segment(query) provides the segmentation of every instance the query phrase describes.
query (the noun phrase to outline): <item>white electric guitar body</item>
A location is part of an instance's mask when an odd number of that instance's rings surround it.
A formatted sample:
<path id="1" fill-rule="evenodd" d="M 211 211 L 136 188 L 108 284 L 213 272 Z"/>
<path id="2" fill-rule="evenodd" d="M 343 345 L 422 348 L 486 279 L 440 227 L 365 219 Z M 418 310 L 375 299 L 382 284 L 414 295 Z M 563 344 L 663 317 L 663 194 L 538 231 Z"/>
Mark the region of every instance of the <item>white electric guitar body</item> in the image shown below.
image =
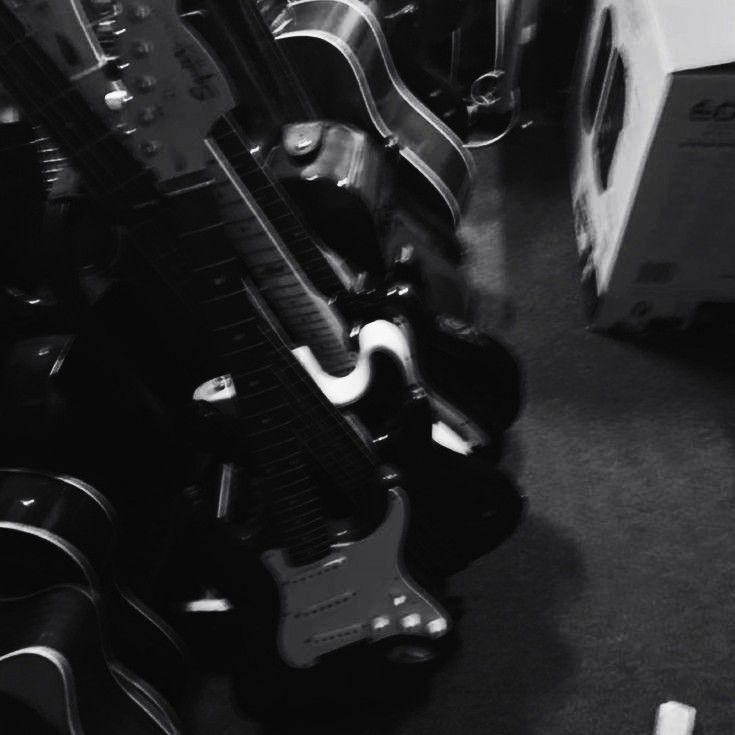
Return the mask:
<path id="1" fill-rule="evenodd" d="M 407 635 L 435 639 L 443 636 L 448 630 L 448 617 L 437 603 L 415 585 L 402 568 L 401 552 L 407 521 L 407 510 L 403 491 L 393 487 L 388 493 L 388 508 L 384 521 L 370 536 L 355 542 L 333 545 L 329 555 L 316 563 L 302 566 L 291 566 L 283 550 L 271 550 L 263 554 L 262 560 L 276 581 L 280 592 L 281 606 L 278 640 L 281 657 L 291 666 L 301 668 L 314 665 L 320 656 L 361 640 L 373 642 L 399 635 Z"/>
<path id="2" fill-rule="evenodd" d="M 409 336 L 410 331 L 400 320 L 392 321 L 378 319 L 362 326 L 357 336 L 359 348 L 357 363 L 351 372 L 341 377 L 331 375 L 323 369 L 309 346 L 299 346 L 292 351 L 311 378 L 333 405 L 346 409 L 356 404 L 368 394 L 375 376 L 372 365 L 372 358 L 375 353 L 381 352 L 389 354 L 402 371 L 407 385 L 424 387 L 433 410 L 432 438 L 437 443 L 459 454 L 467 455 L 486 442 L 487 437 L 479 427 L 436 392 L 425 387 Z M 220 376 L 199 386 L 194 394 L 194 399 L 216 402 L 234 398 L 234 386 L 228 376 Z"/>

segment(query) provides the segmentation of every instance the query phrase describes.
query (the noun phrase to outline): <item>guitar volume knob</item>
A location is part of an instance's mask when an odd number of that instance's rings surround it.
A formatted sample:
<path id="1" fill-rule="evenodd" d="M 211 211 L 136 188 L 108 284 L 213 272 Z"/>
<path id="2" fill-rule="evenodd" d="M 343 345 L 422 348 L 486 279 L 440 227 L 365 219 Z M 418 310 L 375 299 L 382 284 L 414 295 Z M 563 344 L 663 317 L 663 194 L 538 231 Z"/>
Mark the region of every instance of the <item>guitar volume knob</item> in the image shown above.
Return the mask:
<path id="1" fill-rule="evenodd" d="M 447 619 L 440 617 L 428 622 L 426 626 L 427 633 L 433 638 L 438 638 L 446 633 L 448 626 Z"/>
<path id="2" fill-rule="evenodd" d="M 413 632 L 417 630 L 421 627 L 422 621 L 421 615 L 417 613 L 411 613 L 400 618 L 400 624 L 402 629 L 407 632 Z"/>
<path id="3" fill-rule="evenodd" d="M 385 615 L 381 615 L 373 618 L 370 622 L 371 629 L 373 634 L 379 635 L 382 633 L 386 632 L 389 627 L 391 622 L 389 617 Z"/>

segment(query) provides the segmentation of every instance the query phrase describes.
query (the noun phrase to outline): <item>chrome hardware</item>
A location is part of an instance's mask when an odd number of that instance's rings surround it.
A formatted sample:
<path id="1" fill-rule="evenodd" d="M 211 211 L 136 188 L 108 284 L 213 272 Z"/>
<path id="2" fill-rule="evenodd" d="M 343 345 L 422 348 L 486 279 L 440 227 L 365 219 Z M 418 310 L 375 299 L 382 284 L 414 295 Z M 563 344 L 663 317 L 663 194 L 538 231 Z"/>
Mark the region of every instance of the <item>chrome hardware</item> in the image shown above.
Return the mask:
<path id="1" fill-rule="evenodd" d="M 124 136 L 128 136 L 132 135 L 137 132 L 137 128 L 130 124 L 126 122 L 122 122 L 115 126 L 118 133 Z"/>
<path id="2" fill-rule="evenodd" d="M 323 126 L 321 122 L 309 122 L 307 123 L 288 124 L 284 126 L 282 135 L 284 148 L 287 154 L 294 157 L 307 155 L 317 150 L 321 144 L 323 133 Z"/>
<path id="3" fill-rule="evenodd" d="M 371 620 L 371 628 L 374 633 L 379 633 L 383 631 L 389 627 L 391 622 L 389 616 L 377 616 Z"/>
<path id="4" fill-rule="evenodd" d="M 427 623 L 426 628 L 428 634 L 433 638 L 439 637 L 445 634 L 448 628 L 448 624 L 446 618 L 441 617 Z"/>
<path id="5" fill-rule="evenodd" d="M 113 86 L 112 90 L 105 94 L 105 103 L 110 110 L 118 112 L 122 110 L 133 99 L 126 88 L 120 82 L 113 82 L 112 85 Z"/>
<path id="6" fill-rule="evenodd" d="M 472 83 L 470 89 L 470 96 L 474 104 L 483 107 L 487 107 L 497 103 L 500 98 L 496 91 L 499 83 L 506 74 L 501 70 L 491 70 L 477 77 Z"/>
<path id="7" fill-rule="evenodd" d="M 386 14 L 383 16 L 385 20 L 390 20 L 398 18 L 403 16 L 412 15 L 416 13 L 419 9 L 417 4 L 413 3 L 409 3 L 404 6 L 396 11 L 395 12 Z"/>
<path id="8" fill-rule="evenodd" d="M 401 628 L 405 631 L 409 632 L 418 630 L 421 627 L 422 621 L 421 615 L 417 613 L 412 613 L 401 617 L 400 622 Z"/>

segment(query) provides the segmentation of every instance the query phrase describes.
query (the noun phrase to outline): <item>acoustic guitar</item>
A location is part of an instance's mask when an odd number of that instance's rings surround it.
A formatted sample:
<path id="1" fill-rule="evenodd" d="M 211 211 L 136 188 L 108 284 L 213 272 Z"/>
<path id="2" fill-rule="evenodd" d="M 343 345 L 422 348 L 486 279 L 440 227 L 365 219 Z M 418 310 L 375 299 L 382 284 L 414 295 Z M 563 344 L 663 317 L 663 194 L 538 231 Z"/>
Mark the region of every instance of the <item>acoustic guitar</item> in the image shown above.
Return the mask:
<path id="1" fill-rule="evenodd" d="M 396 147 L 409 184 L 425 198 L 428 209 L 440 212 L 456 226 L 469 199 L 474 173 L 474 162 L 457 135 L 420 101 L 406 86 L 398 73 L 381 23 L 368 5 L 358 0 L 297 0 L 286 5 L 281 14 L 272 20 L 272 32 L 298 68 L 300 77 L 321 114 L 327 118 L 348 122 L 370 131 Z M 250 0 L 240 2 L 243 12 L 252 13 Z"/>
<path id="2" fill-rule="evenodd" d="M 450 623 L 440 605 L 408 578 L 399 556 L 406 519 L 406 498 L 392 473 L 381 473 L 378 459 L 304 371 L 248 280 L 241 258 L 228 236 L 234 227 L 247 231 L 253 219 L 212 222 L 196 214 L 213 203 L 248 202 L 247 190 L 226 162 L 210 130 L 234 105 L 219 67 L 183 24 L 173 2 L 114 4 L 91 19 L 79 2 L 69 0 L 62 5 L 34 7 L 0 4 L 0 74 L 21 104 L 55 136 L 94 191 L 131 218 L 130 227 L 140 249 L 176 291 L 186 298 L 209 330 L 215 350 L 236 384 L 242 446 L 269 507 L 271 549 L 264 558 L 280 587 L 285 604 L 279 635 L 282 657 L 296 667 L 314 664 L 319 656 L 360 640 L 374 640 L 406 634 L 428 638 L 443 637 Z M 337 547 L 330 538 L 321 505 L 329 494 L 373 527 L 361 540 Z M 114 18 L 125 19 L 127 27 L 117 63 L 112 65 L 94 30 Z M 374 490 L 382 475 L 390 489 Z"/>

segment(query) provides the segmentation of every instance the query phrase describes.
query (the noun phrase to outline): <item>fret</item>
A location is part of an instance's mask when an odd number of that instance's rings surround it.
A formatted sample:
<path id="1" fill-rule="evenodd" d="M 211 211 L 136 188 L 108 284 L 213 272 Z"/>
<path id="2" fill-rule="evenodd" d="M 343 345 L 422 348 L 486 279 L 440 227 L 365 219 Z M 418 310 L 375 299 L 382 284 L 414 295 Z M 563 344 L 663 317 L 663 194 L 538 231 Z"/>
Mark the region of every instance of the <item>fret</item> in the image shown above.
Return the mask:
<path id="1" fill-rule="evenodd" d="M 263 427 L 263 431 L 273 431 L 289 425 L 292 415 L 291 407 L 286 403 L 280 403 L 272 405 L 268 403 L 265 408 L 256 411 L 251 409 L 247 410 L 248 420 L 253 423 Z M 240 405 L 253 403 L 257 406 L 258 401 L 252 401 L 247 397 L 240 396 L 239 401 Z M 273 424 L 275 417 L 280 421 L 276 424 Z"/>
<path id="2" fill-rule="evenodd" d="M 307 468 L 305 464 L 300 463 L 288 467 L 278 472 L 273 471 L 269 471 L 269 466 L 265 466 L 264 470 L 266 474 L 271 481 L 285 477 L 295 472 L 305 472 Z"/>
<path id="3" fill-rule="evenodd" d="M 264 287 L 264 289 L 270 292 L 275 291 L 281 292 L 287 290 L 293 293 L 297 293 L 303 299 L 302 290 L 299 284 L 291 282 L 286 284 L 270 284 Z"/>
<path id="4" fill-rule="evenodd" d="M 289 491 L 289 495 L 298 492 L 297 488 L 302 485 L 307 485 L 308 487 L 302 488 L 301 492 L 303 493 L 311 487 L 311 480 L 309 476 L 305 475 L 289 483 L 280 483 L 280 487 L 285 491 Z"/>
<path id="5" fill-rule="evenodd" d="M 246 289 L 242 286 L 241 288 L 221 294 L 202 300 L 201 303 L 205 306 L 231 297 L 239 294 L 246 293 Z"/>
<path id="6" fill-rule="evenodd" d="M 291 505 L 298 503 L 305 505 L 305 499 L 309 498 L 308 492 L 311 482 L 308 476 L 304 475 L 290 483 L 283 483 L 279 486 L 286 492 L 273 502 L 280 506 Z"/>
<path id="7" fill-rule="evenodd" d="M 253 244 L 259 239 L 268 243 L 267 247 L 259 248 L 264 251 L 272 251 L 273 247 L 272 243 L 266 233 L 263 232 L 262 226 L 255 217 L 251 215 L 250 217 L 244 217 L 227 221 L 225 226 L 228 234 L 233 235 L 241 240 L 247 240 L 249 245 Z M 242 208 L 242 201 L 237 203 L 238 208 Z M 247 251 L 250 252 L 250 246 Z"/>
<path id="8" fill-rule="evenodd" d="M 278 460 L 288 459 L 291 456 L 300 454 L 300 452 L 295 452 L 290 455 L 284 455 L 282 452 L 282 448 L 291 444 L 295 441 L 292 437 L 280 440 L 270 445 L 258 447 L 253 450 L 253 453 L 260 457 L 267 452 L 278 451 Z M 262 461 L 266 462 L 270 460 L 263 459 Z"/>
<path id="9" fill-rule="evenodd" d="M 299 504 L 294 504 L 273 509 L 280 516 L 278 522 L 279 531 L 288 542 L 290 547 L 297 549 L 312 546 L 315 539 L 321 543 L 322 539 L 328 542 L 321 506 L 316 504 L 312 500 Z M 292 521 L 295 517 L 298 521 Z"/>
<path id="10" fill-rule="evenodd" d="M 258 430 L 249 430 L 248 433 L 249 437 L 256 439 L 258 442 L 263 441 L 263 437 L 270 435 L 277 435 L 277 432 L 282 432 L 293 425 L 290 418 L 289 420 L 277 425 L 271 426 Z"/>
<path id="11" fill-rule="evenodd" d="M 224 352 L 239 348 L 243 342 L 252 345 L 265 344 L 258 320 L 254 316 L 250 318 L 226 325 L 220 327 L 213 331 L 213 338 L 217 349 Z"/>
<path id="12" fill-rule="evenodd" d="M 321 510 L 318 506 L 310 509 L 311 501 L 300 504 L 290 504 L 276 509 L 285 517 L 279 520 L 280 531 L 289 536 L 293 533 L 295 541 L 299 544 L 305 543 L 317 533 L 323 521 Z"/>
<path id="13" fill-rule="evenodd" d="M 320 528 L 310 532 L 301 532 L 295 536 L 291 543 L 293 559 L 300 558 L 296 554 L 302 551 L 309 554 L 313 548 L 314 540 L 323 544 L 323 552 L 313 560 L 315 561 L 328 553 L 329 549 L 329 542 L 325 532 Z M 301 564 L 307 563 L 306 560 L 302 560 Z"/>
<path id="14" fill-rule="evenodd" d="M 179 237 L 183 239 L 204 234 L 210 233 L 214 230 L 224 227 L 226 223 L 223 220 L 212 224 L 209 224 L 190 231 L 179 231 Z"/>
<path id="15" fill-rule="evenodd" d="M 327 535 L 319 509 L 320 504 L 293 430 L 295 417 L 293 400 L 284 401 L 286 392 L 278 376 L 285 374 L 294 380 L 286 389 L 298 389 L 304 405 L 322 413 L 313 430 L 331 421 L 330 437 L 319 441 L 324 445 L 337 441 L 343 419 L 329 407 L 267 323 L 255 310 L 244 289 L 232 233 L 239 232 L 241 243 L 251 237 L 254 250 L 261 250 L 260 224 L 253 215 L 237 218 L 243 207 L 239 198 L 230 205 L 224 200 L 233 198 L 231 185 L 221 186 L 209 176 L 182 178 L 162 193 L 151 177 L 95 114 L 32 39 L 24 43 L 24 29 L 4 2 L 0 1 L 0 75 L 17 98 L 55 137 L 97 195 L 116 194 L 107 203 L 136 213 L 135 242 L 145 257 L 186 297 L 193 296 L 212 335 L 221 358 L 232 375 L 238 392 L 237 405 L 243 417 L 241 429 L 249 449 L 261 460 L 277 455 L 278 461 L 262 467 L 262 478 L 269 501 L 292 497 L 303 503 L 304 517 L 280 518 L 295 535 L 293 548 L 305 558 L 323 553 L 327 547 Z M 271 186 L 255 160 L 244 155 L 238 162 L 239 173 L 263 188 L 258 194 L 269 211 L 281 213 L 277 188 Z M 291 288 L 280 285 L 271 291 L 285 299 L 294 298 Z M 243 145 L 238 135 L 227 136 L 235 148 Z M 349 450 L 350 432 L 343 428 L 341 438 Z M 332 456 L 340 456 L 339 450 L 331 446 Z M 278 385 L 266 391 L 273 379 Z M 280 441 L 280 451 L 270 448 Z M 290 442 L 295 451 L 287 452 Z M 369 462 L 364 469 L 371 473 Z"/>
<path id="16" fill-rule="evenodd" d="M 203 314 L 208 325 L 211 329 L 216 329 L 222 325 L 231 322 L 233 314 L 241 313 L 245 309 L 250 310 L 249 298 L 241 291 L 215 301 L 211 301 L 201 305 Z"/>
<path id="17" fill-rule="evenodd" d="M 220 266 L 227 265 L 233 263 L 239 263 L 240 259 L 234 256 L 225 259 L 196 268 L 191 269 L 193 273 L 199 273 L 211 269 L 217 268 Z"/>

